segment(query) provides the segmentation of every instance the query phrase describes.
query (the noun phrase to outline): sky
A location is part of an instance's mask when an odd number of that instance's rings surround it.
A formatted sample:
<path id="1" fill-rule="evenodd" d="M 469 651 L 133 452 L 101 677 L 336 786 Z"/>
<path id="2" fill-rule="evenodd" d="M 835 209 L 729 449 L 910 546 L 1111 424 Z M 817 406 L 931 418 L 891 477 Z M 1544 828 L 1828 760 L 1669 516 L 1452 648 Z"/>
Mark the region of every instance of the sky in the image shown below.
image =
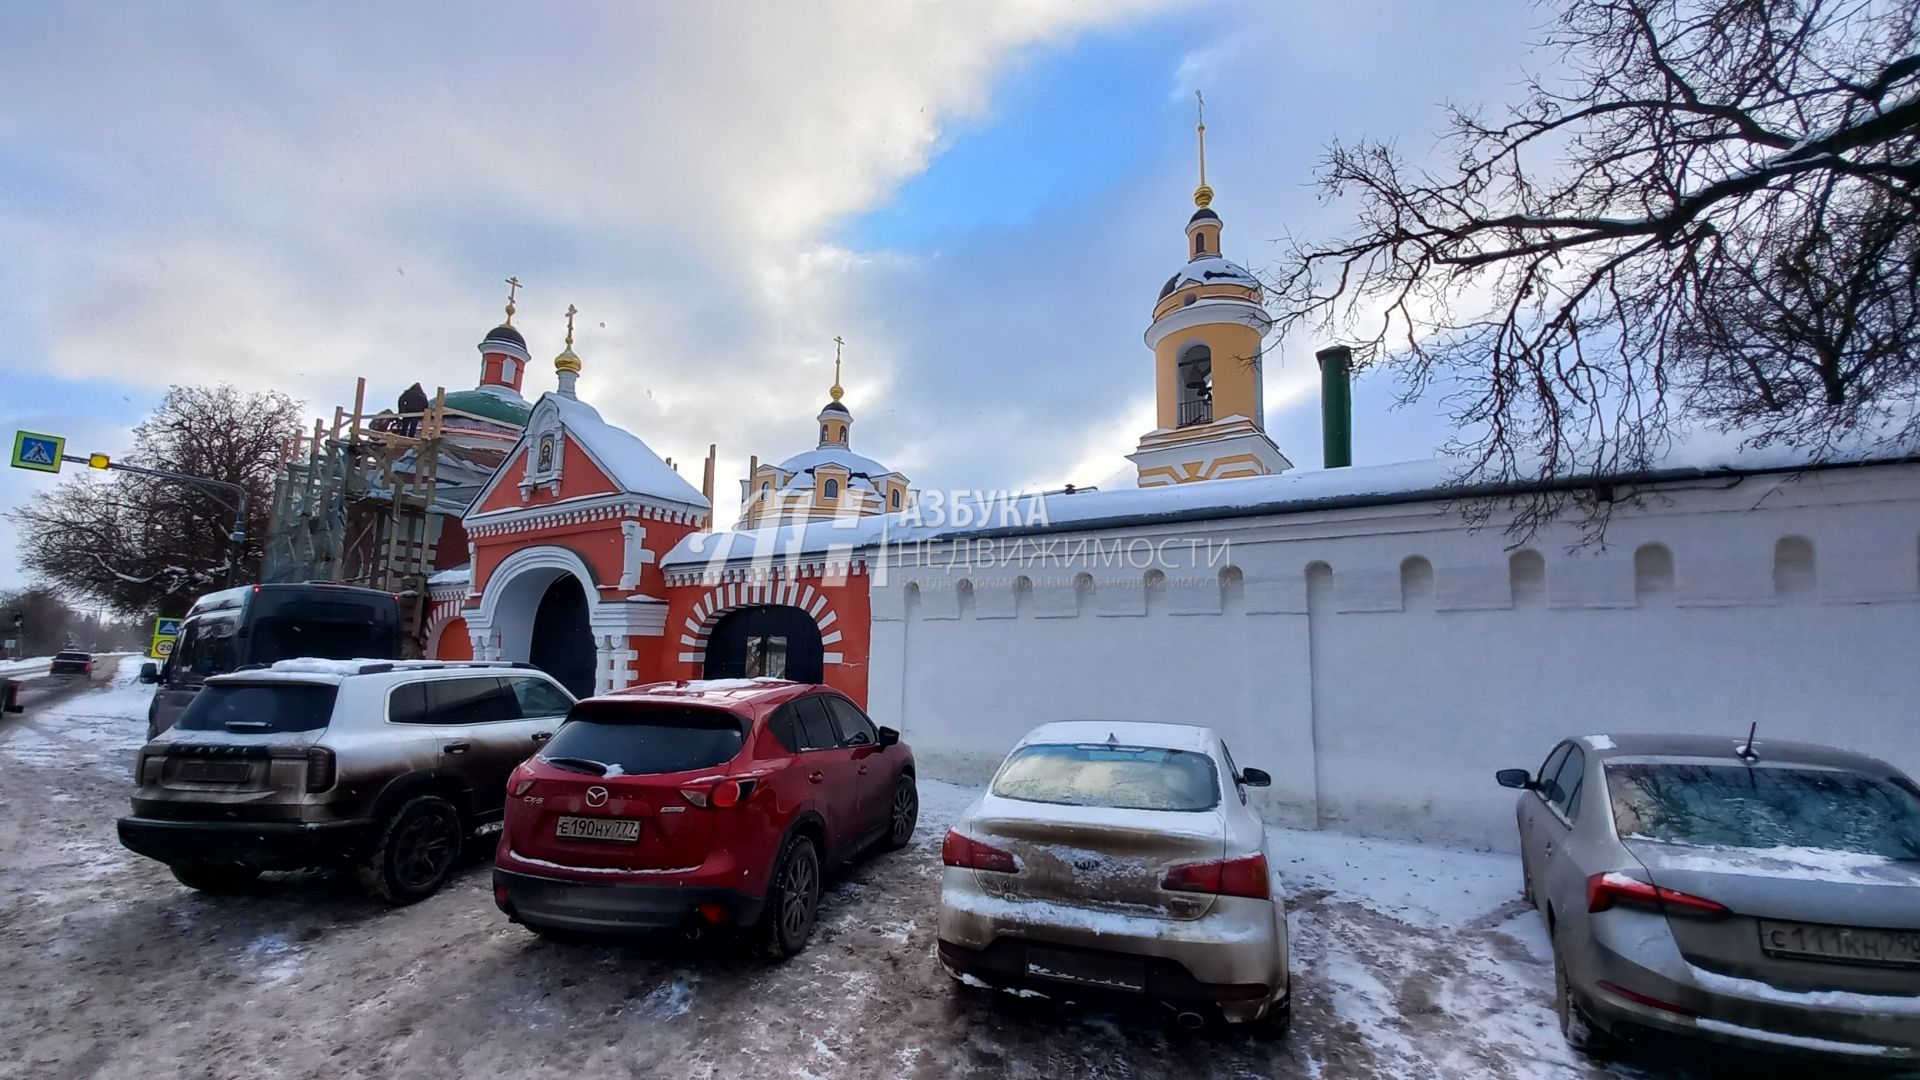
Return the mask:
<path id="1" fill-rule="evenodd" d="M 1432 149 L 1445 101 L 1499 104 L 1516 95 L 1545 11 L 1522 0 L 1210 4 L 1156 0 L 828 0 L 700 5 L 573 4 L 554 11 L 509 4 L 19 4 L 0 7 L 0 296 L 10 311 L 0 343 L 0 427 L 66 435 L 69 452 L 123 452 L 170 382 L 285 390 L 328 418 L 366 375 L 371 402 L 389 405 L 410 382 L 458 389 L 478 382 L 477 341 L 500 320 L 507 276 L 523 281 L 516 320 L 534 354 L 528 397 L 551 388 L 568 304 L 579 306 L 580 395 L 697 478 L 708 444 L 719 445 L 718 522 L 733 520 L 749 455 L 778 459 L 812 447 L 840 335 L 854 449 L 906 473 L 920 489 L 1031 489 L 1128 483 L 1127 452 L 1152 425 L 1152 356 L 1141 340 L 1160 285 L 1182 262 L 1195 173 L 1193 90 L 1207 94 L 1208 166 L 1227 256 L 1257 272 L 1273 269 L 1286 236 L 1336 237 L 1347 211 L 1320 201 L 1313 169 L 1332 139 L 1388 138 L 1415 156 Z M 1264 387 L 1269 433 L 1298 467 L 1321 464 L 1314 339 L 1270 340 Z M 1372 374 L 1355 387 L 1356 464 L 1429 457 L 1449 433 L 1437 402 L 1400 407 L 1390 378 Z M 16 527 L 0 520 L 0 589 L 22 585 Z M 5 469 L 0 510 L 20 504 L 54 479 Z"/>

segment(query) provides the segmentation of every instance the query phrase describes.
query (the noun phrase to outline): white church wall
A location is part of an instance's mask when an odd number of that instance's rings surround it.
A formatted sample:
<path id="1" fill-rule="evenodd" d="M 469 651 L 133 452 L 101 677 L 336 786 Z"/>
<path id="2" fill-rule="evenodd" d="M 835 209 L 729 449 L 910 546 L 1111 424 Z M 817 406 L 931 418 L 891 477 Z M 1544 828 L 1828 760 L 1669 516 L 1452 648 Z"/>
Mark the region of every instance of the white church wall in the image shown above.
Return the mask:
<path id="1" fill-rule="evenodd" d="M 1277 821 L 1513 847 L 1513 793 L 1493 785 L 1493 769 L 1537 765 L 1557 738 L 1596 731 L 1681 731 L 1739 736 L 1756 720 L 1762 735 L 1848 745 L 1920 773 L 1920 466 L 1885 466 L 1665 491 L 1641 507 L 1619 507 L 1601 546 L 1579 547 L 1572 529 L 1536 535 L 1520 551 L 1500 528 L 1472 530 L 1437 505 L 1383 507 L 1046 537 L 1063 553 L 1082 540 L 1198 539 L 1226 547 L 1221 564 L 1171 568 L 1149 589 L 1145 570 L 1083 558 L 1063 566 L 952 568 L 952 549 L 902 553 L 875 586 L 871 705 L 881 719 L 902 729 L 928 773 L 979 782 L 1032 725 L 1051 719 L 1199 721 L 1219 728 L 1240 760 L 1275 774 L 1265 806 Z"/>

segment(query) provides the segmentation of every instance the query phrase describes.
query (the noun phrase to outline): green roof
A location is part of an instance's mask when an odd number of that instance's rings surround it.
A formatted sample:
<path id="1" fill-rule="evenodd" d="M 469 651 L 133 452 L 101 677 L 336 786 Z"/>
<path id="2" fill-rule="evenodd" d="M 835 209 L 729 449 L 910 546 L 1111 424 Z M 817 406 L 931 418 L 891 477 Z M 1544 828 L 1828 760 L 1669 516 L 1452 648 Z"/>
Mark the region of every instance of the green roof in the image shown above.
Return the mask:
<path id="1" fill-rule="evenodd" d="M 446 408 L 496 421 L 524 429 L 529 421 L 531 406 L 524 401 L 514 402 L 490 391 L 477 389 L 448 392 L 443 401 Z"/>

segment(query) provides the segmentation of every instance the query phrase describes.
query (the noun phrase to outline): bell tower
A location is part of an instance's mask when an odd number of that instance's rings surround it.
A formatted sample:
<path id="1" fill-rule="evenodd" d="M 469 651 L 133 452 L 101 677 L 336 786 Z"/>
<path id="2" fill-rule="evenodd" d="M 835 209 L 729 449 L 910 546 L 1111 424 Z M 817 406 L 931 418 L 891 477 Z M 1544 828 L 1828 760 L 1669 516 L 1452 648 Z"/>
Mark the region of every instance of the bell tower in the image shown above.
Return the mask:
<path id="1" fill-rule="evenodd" d="M 1186 225 L 1186 264 L 1166 281 L 1158 297 L 1144 342 L 1154 352 L 1157 427 L 1144 435 L 1130 459 L 1138 466 L 1140 487 L 1279 473 L 1293 466 L 1265 433 L 1261 370 L 1264 339 L 1272 325 L 1257 278 L 1221 255 L 1222 220 L 1211 207 L 1214 191 L 1206 184 L 1204 114 L 1198 124 L 1200 180 L 1193 197 L 1197 208 Z"/>

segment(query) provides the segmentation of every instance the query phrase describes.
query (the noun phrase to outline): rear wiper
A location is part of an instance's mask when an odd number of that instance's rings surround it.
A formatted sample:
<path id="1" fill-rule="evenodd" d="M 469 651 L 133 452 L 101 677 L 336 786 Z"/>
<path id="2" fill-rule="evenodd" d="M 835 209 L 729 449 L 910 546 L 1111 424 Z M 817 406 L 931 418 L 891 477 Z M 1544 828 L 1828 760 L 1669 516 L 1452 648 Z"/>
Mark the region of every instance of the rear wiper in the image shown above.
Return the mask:
<path id="1" fill-rule="evenodd" d="M 611 766 L 606 763 L 581 757 L 547 757 L 540 759 L 548 764 L 574 771 L 591 772 L 598 775 L 605 775 Z"/>

